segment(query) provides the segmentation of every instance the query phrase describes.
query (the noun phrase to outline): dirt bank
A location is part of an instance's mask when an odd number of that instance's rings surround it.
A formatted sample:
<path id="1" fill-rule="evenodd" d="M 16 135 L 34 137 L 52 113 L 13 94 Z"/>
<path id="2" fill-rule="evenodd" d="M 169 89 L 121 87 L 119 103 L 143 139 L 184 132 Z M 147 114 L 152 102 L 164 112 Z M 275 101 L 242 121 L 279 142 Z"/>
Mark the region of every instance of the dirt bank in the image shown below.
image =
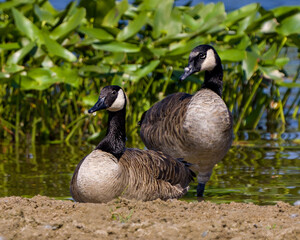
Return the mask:
<path id="1" fill-rule="evenodd" d="M 0 198 L 0 240 L 17 239 L 133 239 L 232 239 L 300 239 L 300 206 L 294 206 L 281 202 L 273 206 L 259 206 L 252 204 L 235 203 L 218 205 L 208 202 L 195 202 L 191 203 L 175 200 L 166 202 L 159 200 L 148 202 L 128 201 L 123 199 L 113 201 L 107 204 L 85 204 L 68 201 L 53 200 L 47 197 L 37 196 L 31 199 L 27 199 L 19 197 Z"/>

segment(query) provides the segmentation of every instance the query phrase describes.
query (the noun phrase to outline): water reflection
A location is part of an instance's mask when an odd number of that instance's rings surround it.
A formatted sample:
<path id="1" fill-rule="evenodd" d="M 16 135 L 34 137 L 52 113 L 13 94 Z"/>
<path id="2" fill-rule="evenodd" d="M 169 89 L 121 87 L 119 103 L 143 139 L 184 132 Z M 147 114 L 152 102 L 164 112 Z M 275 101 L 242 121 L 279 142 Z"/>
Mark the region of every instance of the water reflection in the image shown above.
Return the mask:
<path id="1" fill-rule="evenodd" d="M 229 202 L 233 201 L 244 202 L 253 202 L 259 204 L 269 204 L 279 200 L 292 203 L 300 199 L 300 186 L 299 182 L 300 166 L 300 157 L 299 132 L 287 133 L 282 134 L 277 138 L 270 137 L 270 133 L 254 132 L 253 131 L 240 133 L 237 140 L 223 161 L 215 167 L 213 175 L 211 179 L 207 184 L 205 195 L 205 199 L 214 202 Z M 0 197 L 16 195 L 21 196 L 32 196 L 39 194 L 62 199 L 66 199 L 70 198 L 69 189 L 69 183 L 75 168 L 80 159 L 90 152 L 94 147 L 91 145 L 75 146 L 59 145 L 43 145 L 21 146 L 5 143 L 1 143 L 0 148 Z M 188 201 L 195 201 L 196 187 L 196 181 L 191 187 L 191 189 L 184 199 Z"/>

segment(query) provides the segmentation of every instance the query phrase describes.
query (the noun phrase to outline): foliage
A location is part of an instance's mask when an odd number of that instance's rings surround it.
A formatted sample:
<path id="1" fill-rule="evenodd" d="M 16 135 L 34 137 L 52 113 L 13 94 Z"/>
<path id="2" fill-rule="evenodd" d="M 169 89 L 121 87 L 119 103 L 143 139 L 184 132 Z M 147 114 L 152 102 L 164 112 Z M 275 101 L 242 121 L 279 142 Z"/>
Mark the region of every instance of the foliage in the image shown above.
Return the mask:
<path id="1" fill-rule="evenodd" d="M 235 132 L 242 128 L 252 129 L 256 127 L 263 113 L 266 109 L 272 120 L 280 120 L 285 124 L 285 114 L 290 114 L 292 110 L 297 115 L 300 94 L 299 90 L 288 110 L 284 112 L 292 88 L 299 88 L 298 78 L 299 68 L 292 81 L 284 81 L 284 67 L 289 61 L 286 52 L 291 47 L 299 49 L 300 15 L 300 7 L 281 7 L 268 11 L 255 3 L 226 14 L 223 3 L 191 6 L 174 6 L 173 0 L 166 0 L 162 2 L 155 0 L 145 0 L 130 4 L 125 0 L 119 2 L 111 1 L 95 1 L 81 0 L 78 6 L 73 1 L 62 11 L 56 11 L 47 0 L 29 0 L 23 1 L 14 0 L 0 3 L 0 30 L 1 34 L 0 53 L 1 72 L 0 77 L 0 137 L 9 138 L 19 141 L 19 137 L 29 139 L 34 142 L 36 138 L 47 141 L 60 142 L 81 138 L 85 133 L 91 134 L 91 139 L 98 137 L 105 124 L 98 118 L 90 118 L 85 112 L 96 100 L 101 87 L 111 84 L 118 84 L 124 88 L 130 101 L 127 122 L 127 130 L 133 144 L 139 140 L 136 136 L 138 131 L 137 124 L 143 112 L 157 101 L 174 92 L 181 91 L 192 93 L 199 89 L 204 74 L 195 76 L 182 83 L 178 82 L 178 78 L 187 62 L 189 52 L 199 44 L 213 44 L 220 56 L 224 65 L 224 99 L 234 115 Z M 288 89 L 281 95 L 279 91 L 280 85 Z"/>

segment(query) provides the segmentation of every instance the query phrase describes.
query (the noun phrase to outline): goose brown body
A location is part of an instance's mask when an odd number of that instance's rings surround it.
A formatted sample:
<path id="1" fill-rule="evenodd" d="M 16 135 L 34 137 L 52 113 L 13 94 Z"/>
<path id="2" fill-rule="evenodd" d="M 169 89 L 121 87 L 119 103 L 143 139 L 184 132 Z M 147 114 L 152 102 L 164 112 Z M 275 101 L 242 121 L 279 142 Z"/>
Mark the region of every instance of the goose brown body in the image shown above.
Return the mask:
<path id="1" fill-rule="evenodd" d="M 197 71 L 205 71 L 205 80 L 201 89 L 193 95 L 182 93 L 171 94 L 161 101 L 153 105 L 149 110 L 144 113 L 140 122 L 141 128 L 140 135 L 147 148 L 166 153 L 175 158 L 183 158 L 187 161 L 192 163 L 197 164 L 198 180 L 199 185 L 198 196 L 202 196 L 206 182 L 210 179 L 215 164 L 222 160 L 232 144 L 233 134 L 233 124 L 231 114 L 222 98 L 222 81 L 223 73 L 220 59 L 215 51 L 211 46 L 205 45 L 200 45 L 192 51 L 189 61 L 189 65 L 185 70 L 184 78 Z M 207 60 L 201 60 L 198 55 L 206 53 Z M 196 65 L 201 62 L 200 66 Z"/>
<path id="2" fill-rule="evenodd" d="M 119 196 L 129 199 L 134 199 L 146 201 L 159 198 L 163 200 L 182 197 L 187 192 L 189 184 L 195 175 L 189 168 L 190 164 L 181 160 L 173 158 L 165 153 L 149 150 L 143 150 L 131 148 L 125 148 L 125 113 L 126 99 L 123 91 L 117 86 L 108 86 L 102 90 L 98 102 L 88 111 L 93 112 L 102 109 L 109 109 L 109 120 L 107 133 L 105 137 L 93 151 L 79 162 L 76 168 L 71 181 L 70 191 L 73 199 L 79 202 L 92 202 L 96 203 L 103 202 L 107 202 Z M 115 93 L 117 89 L 119 91 L 117 97 L 111 97 Z"/>
<path id="3" fill-rule="evenodd" d="M 74 199 L 79 202 L 107 202 L 119 196 L 129 199 L 133 199 L 145 201 L 153 200 L 159 198 L 163 200 L 182 197 L 187 192 L 189 184 L 193 178 L 191 172 L 185 164 L 166 155 L 155 151 L 149 150 L 132 149 L 128 148 L 118 161 L 112 154 L 96 149 L 84 159 L 79 168 L 75 172 L 71 182 L 71 192 Z"/>

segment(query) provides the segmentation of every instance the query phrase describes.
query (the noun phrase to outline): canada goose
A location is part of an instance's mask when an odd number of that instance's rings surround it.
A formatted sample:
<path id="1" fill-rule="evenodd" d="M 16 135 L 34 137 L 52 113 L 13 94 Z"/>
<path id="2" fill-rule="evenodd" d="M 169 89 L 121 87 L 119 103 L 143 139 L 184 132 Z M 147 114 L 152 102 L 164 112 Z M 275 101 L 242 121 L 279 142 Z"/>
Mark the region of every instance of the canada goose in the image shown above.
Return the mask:
<path id="1" fill-rule="evenodd" d="M 172 198 L 177 198 L 181 197 L 187 192 L 189 184 L 195 175 L 188 167 L 190 164 L 173 158 L 161 152 L 157 152 L 152 150 L 145 150 L 125 148 L 125 140 L 126 136 L 125 129 L 126 101 L 126 96 L 122 89 L 118 86 L 108 86 L 103 88 L 96 104 L 87 112 L 92 113 L 101 109 L 106 109 L 109 113 L 108 126 L 106 135 L 95 149 L 88 155 L 80 161 L 76 168 L 72 178 L 70 188 L 73 199 L 79 202 L 92 202 L 96 203 L 103 202 L 107 202 L 119 196 L 129 199 L 134 199 L 147 201 L 159 198 L 164 200 Z"/>
<path id="2" fill-rule="evenodd" d="M 198 177 L 197 196 L 202 197 L 204 192 L 206 182 L 210 179 L 214 165 L 222 160 L 232 144 L 233 134 L 233 126 L 231 113 L 222 99 L 222 84 L 223 72 L 220 58 L 214 48 L 208 45 L 199 45 L 190 52 L 188 66 L 184 69 L 184 73 L 179 80 L 183 80 L 193 73 L 201 71 L 205 71 L 205 79 L 200 90 L 193 95 L 185 93 L 176 93 L 168 96 L 161 101 L 153 105 L 149 110 L 144 113 L 140 122 L 141 128 L 140 133 L 141 137 L 147 148 L 157 151 L 161 151 L 175 158 L 183 158 L 187 161 L 198 165 Z"/>

